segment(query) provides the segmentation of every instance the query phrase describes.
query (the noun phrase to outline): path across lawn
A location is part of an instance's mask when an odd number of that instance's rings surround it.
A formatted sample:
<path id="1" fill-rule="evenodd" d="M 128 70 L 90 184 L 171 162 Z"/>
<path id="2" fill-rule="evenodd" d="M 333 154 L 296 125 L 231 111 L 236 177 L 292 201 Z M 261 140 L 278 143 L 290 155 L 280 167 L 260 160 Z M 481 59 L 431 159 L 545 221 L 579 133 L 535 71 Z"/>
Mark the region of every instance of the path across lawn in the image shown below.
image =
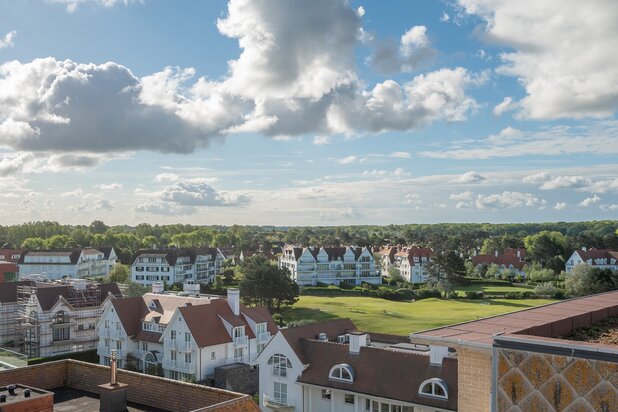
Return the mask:
<path id="1" fill-rule="evenodd" d="M 520 310 L 553 302 L 546 299 L 531 299 L 509 300 L 505 299 L 487 300 L 470 300 L 460 299 L 454 300 L 426 299 L 414 302 L 397 302 L 371 297 L 337 297 L 315 296 L 301 296 L 300 300 L 285 317 L 286 321 L 305 319 L 325 320 L 340 317 L 350 317 L 360 330 L 406 335 L 413 332 L 494 315 Z"/>

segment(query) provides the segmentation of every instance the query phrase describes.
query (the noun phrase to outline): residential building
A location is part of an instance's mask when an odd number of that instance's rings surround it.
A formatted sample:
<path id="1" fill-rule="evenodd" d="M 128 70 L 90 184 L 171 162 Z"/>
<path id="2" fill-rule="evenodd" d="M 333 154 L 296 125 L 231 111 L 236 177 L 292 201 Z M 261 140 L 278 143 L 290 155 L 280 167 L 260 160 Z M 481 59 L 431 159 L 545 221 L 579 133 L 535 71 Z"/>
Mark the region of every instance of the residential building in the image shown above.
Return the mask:
<path id="1" fill-rule="evenodd" d="M 27 250 L 22 253 L 19 259 L 18 264 L 21 275 L 45 274 L 48 280 L 57 280 L 67 277 L 74 279 L 86 277 L 108 276 L 118 259 L 113 247 L 102 247 L 90 248 L 62 249 L 38 250 Z"/>
<path id="2" fill-rule="evenodd" d="M 96 284 L 81 280 L 71 280 L 60 283 L 24 281 L 0 283 L 0 346 L 12 348 L 31 357 L 43 357 L 96 348 L 99 338 L 95 329 L 105 303 L 121 294 L 115 283 L 103 284 Z"/>
<path id="3" fill-rule="evenodd" d="M 359 332 L 349 319 L 338 319 L 305 326 L 283 329 L 278 332 L 257 358 L 260 376 L 260 406 L 263 411 L 280 410 L 315 412 L 327 411 L 418 412 L 457 411 L 457 360 L 448 356 L 448 352 L 433 353 L 425 346 L 413 346 L 406 337 Z"/>
<path id="4" fill-rule="evenodd" d="M 1 261 L 11 262 L 16 264 L 20 261 L 21 256 L 25 251 L 24 249 L 0 249 L 0 261 Z"/>
<path id="5" fill-rule="evenodd" d="M 580 250 L 575 250 L 565 264 L 565 271 L 568 273 L 572 272 L 574 267 L 580 264 L 584 264 L 601 269 L 610 269 L 616 271 L 618 270 L 618 251 L 614 251 L 606 249 L 599 249 L 591 248 L 589 249 L 584 247 Z"/>
<path id="6" fill-rule="evenodd" d="M 526 256 L 526 252 L 524 248 L 519 248 L 515 249 L 511 248 L 506 248 L 502 254 L 497 251 L 493 254 L 478 254 L 471 257 L 471 261 L 474 267 L 479 269 L 485 266 L 496 265 L 500 268 L 500 272 L 508 270 L 515 274 L 520 274 L 525 276 Z"/>
<path id="7" fill-rule="evenodd" d="M 296 282 L 301 286 L 314 286 L 319 283 L 332 284 L 337 285 L 344 282 L 354 285 L 359 285 L 363 282 L 374 284 L 381 284 L 381 279 L 376 270 L 374 258 L 370 250 L 365 247 L 301 247 L 288 245 L 284 247 L 283 252 L 279 260 L 279 266 L 287 268 Z"/>
<path id="8" fill-rule="evenodd" d="M 423 248 L 415 246 L 385 246 L 379 249 L 381 273 L 385 278 L 388 274 L 388 269 L 392 267 L 398 269 L 400 273 L 408 282 L 415 283 L 426 283 L 428 276 L 427 266 L 434 254 L 433 250 L 429 248 Z"/>
<path id="9" fill-rule="evenodd" d="M 221 251 L 216 248 L 186 248 L 180 249 L 172 248 L 170 249 L 141 250 L 134 256 L 131 268 L 131 278 L 133 282 L 145 285 L 151 285 L 156 282 L 164 282 L 168 284 L 183 283 L 190 280 L 199 283 L 213 283 L 216 276 L 221 273 L 222 264 L 225 258 Z"/>
<path id="10" fill-rule="evenodd" d="M 19 268 L 16 264 L 12 262 L 0 261 L 0 282 L 10 281 L 14 281 L 18 280 L 19 274 Z"/>
<path id="11" fill-rule="evenodd" d="M 543 306 L 410 334 L 411 343 L 429 345 L 456 354 L 458 365 L 458 409 L 463 412 L 508 411 L 573 410 L 607 411 L 614 410 L 618 397 L 616 382 L 618 375 L 618 345 L 609 343 L 579 342 L 563 338 L 577 328 L 594 325 L 608 318 L 618 316 L 618 290 L 554 303 Z"/>
<path id="12" fill-rule="evenodd" d="M 102 385 L 108 390 L 126 390 L 126 398 L 120 398 L 128 403 L 126 410 L 132 412 L 140 411 L 155 412 L 258 412 L 259 408 L 249 395 L 215 388 L 203 385 L 196 385 L 119 369 L 116 374 L 119 385 L 115 388 L 109 386 L 111 375 L 110 367 L 68 359 L 65 359 L 12 369 L 0 369 L 0 383 L 4 386 L 16 383 L 20 384 L 15 390 L 16 396 L 9 396 L 6 403 L 0 403 L 3 411 L 51 412 L 50 406 L 39 408 L 40 392 L 53 392 L 53 411 L 76 411 L 85 412 L 119 410 L 110 408 L 114 403 L 101 399 Z M 31 390 L 30 397 L 23 396 L 22 386 L 28 386 Z M 27 405 L 16 405 L 17 401 L 30 400 L 34 401 Z"/>
<path id="13" fill-rule="evenodd" d="M 130 353 L 137 361 L 137 369 L 147 373 L 158 373 L 173 379 L 201 381 L 211 378 L 216 367 L 237 363 L 248 363 L 263 349 L 277 329 L 266 307 L 247 307 L 241 304 L 238 290 L 229 289 L 227 298 L 210 295 L 177 295 L 161 293 L 161 289 L 156 289 L 157 293 L 148 293 L 141 297 L 133 297 L 109 301 L 99 323 L 99 345 L 98 352 L 101 364 L 109 364 L 109 352 L 113 349 L 117 350 L 120 367 L 127 367 L 127 357 Z"/>

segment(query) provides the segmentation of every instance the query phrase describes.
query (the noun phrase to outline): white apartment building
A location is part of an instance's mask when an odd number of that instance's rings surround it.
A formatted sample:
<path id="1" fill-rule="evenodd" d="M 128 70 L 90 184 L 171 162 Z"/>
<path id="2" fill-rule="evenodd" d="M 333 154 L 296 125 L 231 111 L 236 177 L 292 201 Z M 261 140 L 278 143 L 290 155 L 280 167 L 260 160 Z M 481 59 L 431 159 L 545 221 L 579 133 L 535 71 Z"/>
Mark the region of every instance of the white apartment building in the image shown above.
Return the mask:
<path id="1" fill-rule="evenodd" d="M 338 285 L 341 281 L 354 285 L 359 285 L 363 282 L 374 284 L 381 284 L 381 278 L 377 272 L 374 258 L 370 250 L 365 247 L 309 247 L 285 246 L 279 261 L 279 266 L 288 268 L 294 280 L 301 286 L 315 286 L 318 282 Z"/>
<path id="2" fill-rule="evenodd" d="M 260 407 L 263 411 L 336 412 L 429 412 L 457 410 L 457 359 L 431 352 L 429 348 L 411 345 L 408 338 L 383 335 L 371 336 L 364 332 L 358 332 L 349 319 L 339 319 L 316 324 L 280 330 L 260 354 L 256 362 L 259 367 Z"/>
<path id="3" fill-rule="evenodd" d="M 381 265 L 382 276 L 387 276 L 389 267 L 394 267 L 398 269 L 400 273 L 408 282 L 415 283 L 426 283 L 428 276 L 427 266 L 434 254 L 433 250 L 429 248 L 422 248 L 415 246 L 386 246 L 381 248 L 379 252 L 381 259 L 380 265 Z"/>
<path id="4" fill-rule="evenodd" d="M 90 276 L 108 276 L 117 261 L 117 255 L 112 247 L 98 247 L 96 248 L 88 248 L 44 250 L 28 250 L 21 254 L 18 263 L 21 275 L 45 274 L 48 280 L 57 280 L 67 277 L 74 279 Z"/>
<path id="5" fill-rule="evenodd" d="M 278 330 L 266 307 L 247 307 L 241 304 L 239 291 L 229 289 L 227 299 L 216 296 L 186 296 L 157 293 L 148 293 L 143 296 L 112 300 L 107 305 L 99 323 L 99 341 L 98 352 L 101 364 L 108 365 L 111 349 L 116 349 L 120 367 L 126 367 L 127 354 L 137 358 L 139 370 L 146 373 L 159 374 L 171 379 L 202 381 L 212 376 L 216 367 L 237 363 L 250 363 Z"/>
<path id="6" fill-rule="evenodd" d="M 225 258 L 221 251 L 216 248 L 188 248 L 182 249 L 140 250 L 133 259 L 131 267 L 131 280 L 142 285 L 151 285 L 156 282 L 167 282 L 168 284 L 183 283 L 190 280 L 199 283 L 213 283 L 216 276 L 221 273 L 222 264 Z"/>
<path id="7" fill-rule="evenodd" d="M 610 269 L 616 271 L 618 270 L 618 251 L 614 251 L 606 249 L 596 249 L 594 248 L 588 249 L 584 247 L 582 250 L 576 250 L 567 261 L 565 265 L 565 271 L 568 273 L 572 272 L 574 267 L 580 264 L 586 264 L 601 269 Z"/>
<path id="8" fill-rule="evenodd" d="M 96 348 L 99 340 L 96 328 L 104 305 L 110 300 L 121 296 L 120 291 L 115 283 L 97 285 L 83 280 L 73 280 L 61 283 L 24 281 L 0 283 L 0 346 L 11 348 L 30 357 L 43 357 Z"/>

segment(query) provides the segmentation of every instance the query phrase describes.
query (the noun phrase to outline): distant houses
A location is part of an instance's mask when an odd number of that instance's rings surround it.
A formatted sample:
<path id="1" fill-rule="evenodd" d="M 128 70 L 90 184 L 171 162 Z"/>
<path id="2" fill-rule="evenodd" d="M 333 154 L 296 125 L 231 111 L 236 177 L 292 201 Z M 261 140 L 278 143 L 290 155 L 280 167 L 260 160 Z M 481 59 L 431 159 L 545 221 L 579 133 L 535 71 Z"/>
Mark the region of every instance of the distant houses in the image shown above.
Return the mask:
<path id="1" fill-rule="evenodd" d="M 497 251 L 493 254 L 478 254 L 471 257 L 471 262 L 476 270 L 480 270 L 483 266 L 487 267 L 493 265 L 497 265 L 500 272 L 509 271 L 513 274 L 517 274 L 525 276 L 526 256 L 526 250 L 523 248 L 506 248 L 502 254 Z"/>
<path id="2" fill-rule="evenodd" d="M 610 269 L 616 271 L 618 270 L 618 251 L 616 251 L 605 249 L 599 249 L 583 247 L 581 250 L 575 250 L 566 262 L 565 267 L 565 271 L 570 274 L 576 266 L 580 264 L 584 264 L 601 269 Z"/>
<path id="3" fill-rule="evenodd" d="M 390 267 L 396 268 L 406 281 L 413 283 L 425 283 L 428 278 L 427 266 L 430 262 L 434 254 L 433 250 L 429 248 L 425 248 L 414 246 L 385 246 L 379 249 L 379 254 L 381 259 L 380 264 L 382 276 L 386 276 Z"/>
<path id="4" fill-rule="evenodd" d="M 289 270 L 294 280 L 301 286 L 314 286 L 321 283 L 326 284 L 338 285 L 342 282 L 352 285 L 360 285 L 364 282 L 372 284 L 381 284 L 381 279 L 378 273 L 373 255 L 368 248 L 351 246 L 341 247 L 303 247 L 288 245 L 283 248 L 282 254 L 279 260 L 279 266 Z"/>
<path id="5" fill-rule="evenodd" d="M 84 248 L 64 249 L 30 250 L 24 250 L 19 253 L 11 252 L 13 258 L 19 255 L 17 262 L 19 268 L 20 276 L 43 275 L 50 280 L 58 280 L 66 277 L 74 279 L 86 277 L 108 276 L 111 271 L 118 260 L 116 253 L 113 247 L 88 247 Z"/>

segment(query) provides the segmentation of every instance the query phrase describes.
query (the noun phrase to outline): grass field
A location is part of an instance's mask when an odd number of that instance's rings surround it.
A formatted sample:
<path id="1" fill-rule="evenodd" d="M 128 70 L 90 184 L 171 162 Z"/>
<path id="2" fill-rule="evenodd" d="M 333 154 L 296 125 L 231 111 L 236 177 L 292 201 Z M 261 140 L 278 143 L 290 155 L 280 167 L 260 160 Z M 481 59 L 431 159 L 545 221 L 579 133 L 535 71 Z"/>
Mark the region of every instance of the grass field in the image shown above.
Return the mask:
<path id="1" fill-rule="evenodd" d="M 340 317 L 346 317 L 351 318 L 357 327 L 362 330 L 405 335 L 417 331 L 480 318 L 519 310 L 553 302 L 550 300 L 543 299 L 497 300 L 454 300 L 426 299 L 414 302 L 397 302 L 368 297 L 337 297 L 315 296 L 301 296 L 300 300 L 285 317 L 286 321 L 305 319 L 324 320 Z"/>
<path id="2" fill-rule="evenodd" d="M 459 296 L 465 296 L 465 291 L 480 291 L 488 295 L 495 293 L 523 292 L 533 292 L 534 288 L 530 287 L 520 286 L 512 286 L 505 281 L 503 285 L 498 283 L 497 284 L 485 283 L 480 282 L 475 284 L 474 281 L 471 285 L 465 286 L 460 286 L 456 288 Z"/>

